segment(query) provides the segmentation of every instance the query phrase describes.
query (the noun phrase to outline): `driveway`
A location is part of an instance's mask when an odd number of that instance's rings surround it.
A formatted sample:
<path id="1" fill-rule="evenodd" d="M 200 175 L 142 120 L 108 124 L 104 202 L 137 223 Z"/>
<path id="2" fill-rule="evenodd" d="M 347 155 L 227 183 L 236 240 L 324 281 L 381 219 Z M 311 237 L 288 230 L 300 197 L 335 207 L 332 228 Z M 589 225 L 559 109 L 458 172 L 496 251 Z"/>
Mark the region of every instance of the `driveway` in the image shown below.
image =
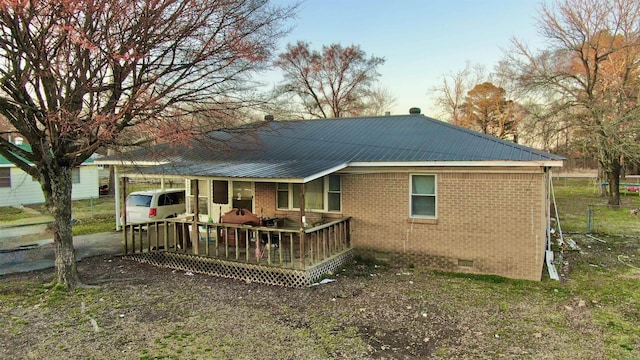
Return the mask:
<path id="1" fill-rule="evenodd" d="M 0 275 L 44 269 L 54 267 L 55 251 L 54 253 L 53 239 L 35 240 L 30 240 L 32 234 L 44 232 L 46 225 L 41 224 L 13 227 L 0 227 Z M 76 259 L 80 260 L 86 257 L 100 255 L 115 255 L 122 254 L 122 234 L 116 231 L 74 237 L 74 245 L 76 252 Z"/>

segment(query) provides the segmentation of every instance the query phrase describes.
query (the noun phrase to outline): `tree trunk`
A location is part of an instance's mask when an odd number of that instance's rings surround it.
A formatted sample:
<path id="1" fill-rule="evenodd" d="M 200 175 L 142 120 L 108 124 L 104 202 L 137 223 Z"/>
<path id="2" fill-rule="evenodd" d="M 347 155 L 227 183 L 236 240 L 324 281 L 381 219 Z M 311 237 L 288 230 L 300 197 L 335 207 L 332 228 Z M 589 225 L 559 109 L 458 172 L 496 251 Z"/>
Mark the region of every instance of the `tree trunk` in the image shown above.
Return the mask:
<path id="1" fill-rule="evenodd" d="M 598 184 L 602 184 L 603 182 L 608 181 L 608 177 L 605 171 L 601 161 L 599 161 L 598 164 Z M 600 186 L 600 197 L 604 197 L 608 196 L 608 187 L 606 186 Z"/>
<path id="2" fill-rule="evenodd" d="M 115 180 L 116 182 L 115 175 L 115 166 L 110 164 L 109 168 L 108 187 L 108 195 L 112 196 L 115 195 Z"/>
<path id="3" fill-rule="evenodd" d="M 81 283 L 79 277 L 77 270 L 75 252 L 73 244 L 73 239 L 71 219 L 72 207 L 71 199 L 72 183 L 72 179 L 71 174 L 73 170 L 69 167 L 52 165 L 49 170 L 50 186 L 50 192 L 45 194 L 50 211 L 54 217 L 54 223 L 53 227 L 54 233 L 55 261 L 56 277 L 55 282 L 64 285 L 68 288 L 73 288 Z"/>
<path id="4" fill-rule="evenodd" d="M 113 165 L 109 165 L 108 189 L 108 195 L 113 196 L 115 195 L 115 187 L 117 179 L 115 177 L 115 166 Z M 112 149 L 108 149 L 107 151 L 107 155 L 113 155 L 116 153 Z"/>
<path id="5" fill-rule="evenodd" d="M 611 159 L 611 165 L 606 171 L 607 180 L 609 184 L 608 206 L 616 208 L 620 207 L 621 203 L 620 198 L 619 186 L 619 182 L 621 170 L 620 157 L 615 157 L 617 158 Z"/>

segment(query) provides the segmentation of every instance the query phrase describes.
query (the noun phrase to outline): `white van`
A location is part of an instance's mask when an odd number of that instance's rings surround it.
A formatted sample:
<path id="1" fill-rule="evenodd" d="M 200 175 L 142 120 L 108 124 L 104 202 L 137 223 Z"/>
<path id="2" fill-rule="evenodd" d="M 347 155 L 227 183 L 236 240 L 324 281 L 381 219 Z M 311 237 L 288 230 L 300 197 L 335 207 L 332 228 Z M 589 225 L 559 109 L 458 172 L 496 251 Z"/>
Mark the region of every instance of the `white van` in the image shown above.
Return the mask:
<path id="1" fill-rule="evenodd" d="M 173 217 L 186 212 L 185 197 L 185 189 L 156 189 L 158 190 L 139 191 L 133 192 L 126 198 L 126 216 L 127 224 L 136 224 Z"/>

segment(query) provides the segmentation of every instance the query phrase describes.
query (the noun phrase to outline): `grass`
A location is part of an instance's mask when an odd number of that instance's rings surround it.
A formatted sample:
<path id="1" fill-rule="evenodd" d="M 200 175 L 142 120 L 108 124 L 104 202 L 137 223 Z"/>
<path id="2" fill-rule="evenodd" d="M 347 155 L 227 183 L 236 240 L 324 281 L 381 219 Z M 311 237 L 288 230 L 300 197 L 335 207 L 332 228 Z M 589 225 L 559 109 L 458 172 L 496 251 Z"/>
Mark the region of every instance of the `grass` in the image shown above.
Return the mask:
<path id="1" fill-rule="evenodd" d="M 581 251 L 565 251 L 557 267 L 564 281 L 554 281 L 545 276 L 541 282 L 506 279 L 498 276 L 451 273 L 415 268 L 398 270 L 367 258 L 357 258 L 352 265 L 336 272 L 337 281 L 330 285 L 294 290 L 232 282 L 157 270 L 143 274 L 124 261 L 97 277 L 119 279 L 98 289 L 80 289 L 70 292 L 45 287 L 29 278 L 0 284 L 0 343 L 30 333 L 41 337 L 28 343 L 37 351 L 53 351 L 57 354 L 74 351 L 84 343 L 98 350 L 96 357 L 109 357 L 113 344 L 120 344 L 116 352 L 127 351 L 126 357 L 147 359 L 162 358 L 381 358 L 370 349 L 421 349 L 434 342 L 431 358 L 442 359 L 449 358 L 640 359 L 640 217 L 629 217 L 629 208 L 640 204 L 637 194 L 623 195 L 623 209 L 608 209 L 593 180 L 585 179 L 555 179 L 555 191 L 563 229 L 581 246 Z M 74 213 L 80 220 L 73 231 L 86 223 L 89 229 L 114 226 L 107 203 L 74 203 Z M 594 208 L 593 228 L 598 241 L 584 235 L 589 204 Z M 62 350 L 54 350 L 58 344 L 46 343 L 46 335 L 53 328 Z M 91 318 L 98 322 L 101 331 L 94 335 L 90 323 Z M 405 357 L 389 352 L 387 358 L 420 358 L 412 353 Z M 163 272 L 165 277 L 154 277 Z"/>
<path id="2" fill-rule="evenodd" d="M 589 300 L 593 306 L 592 320 L 601 330 L 605 340 L 607 358 L 618 359 L 640 359 L 640 270 L 638 266 L 640 255 L 638 249 L 640 233 L 640 217 L 630 215 L 630 209 L 640 207 L 640 197 L 638 193 L 627 192 L 621 187 L 621 198 L 622 206 L 618 209 L 611 208 L 606 205 L 607 198 L 600 195 L 599 184 L 592 179 L 554 179 L 555 192 L 563 230 L 583 233 L 591 230 L 602 242 L 595 242 L 582 251 L 572 264 L 572 280 L 566 283 L 566 290 L 574 296 L 578 295 Z M 588 223 L 591 214 L 591 224 Z M 594 250 L 599 247 L 600 251 Z"/>
<path id="3" fill-rule="evenodd" d="M 0 221 L 14 221 L 35 216 L 19 208 L 15 207 L 0 207 Z"/>
<path id="4" fill-rule="evenodd" d="M 560 216 L 562 229 L 569 232 L 585 232 L 589 230 L 588 226 L 589 208 L 592 212 L 591 232 L 613 234 L 635 235 L 640 236 L 640 217 L 630 217 L 630 209 L 640 207 L 640 197 L 638 193 L 627 192 L 621 188 L 621 200 L 622 204 L 619 209 L 609 208 L 607 204 L 607 197 L 601 196 L 599 184 L 593 179 L 585 178 L 561 178 L 554 180 L 554 188 Z"/>

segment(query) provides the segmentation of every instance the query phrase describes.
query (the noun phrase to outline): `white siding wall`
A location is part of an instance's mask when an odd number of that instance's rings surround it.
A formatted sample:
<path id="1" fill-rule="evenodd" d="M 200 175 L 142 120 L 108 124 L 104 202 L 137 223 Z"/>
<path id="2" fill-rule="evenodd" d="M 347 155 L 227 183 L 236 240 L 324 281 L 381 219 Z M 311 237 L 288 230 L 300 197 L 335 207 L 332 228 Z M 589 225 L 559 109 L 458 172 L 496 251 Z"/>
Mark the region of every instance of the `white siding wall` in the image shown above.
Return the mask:
<path id="1" fill-rule="evenodd" d="M 99 197 L 99 182 L 98 165 L 84 165 L 80 167 L 80 183 L 73 184 L 72 195 L 72 200 L 95 198 Z"/>
<path id="2" fill-rule="evenodd" d="M 32 177 L 23 171 L 16 167 L 11 167 L 11 188 L 0 188 L 0 206 L 17 206 L 25 204 L 36 204 L 44 202 L 44 197 L 39 182 L 33 180 Z"/>
<path id="3" fill-rule="evenodd" d="M 17 206 L 31 204 L 38 204 L 44 202 L 44 197 L 39 182 L 32 179 L 32 177 L 16 167 L 11 167 L 11 188 L 0 188 L 0 206 Z M 84 165 L 80 167 L 80 183 L 73 184 L 72 199 L 75 200 L 93 198 L 99 197 L 98 186 L 99 188 L 98 165 Z"/>

